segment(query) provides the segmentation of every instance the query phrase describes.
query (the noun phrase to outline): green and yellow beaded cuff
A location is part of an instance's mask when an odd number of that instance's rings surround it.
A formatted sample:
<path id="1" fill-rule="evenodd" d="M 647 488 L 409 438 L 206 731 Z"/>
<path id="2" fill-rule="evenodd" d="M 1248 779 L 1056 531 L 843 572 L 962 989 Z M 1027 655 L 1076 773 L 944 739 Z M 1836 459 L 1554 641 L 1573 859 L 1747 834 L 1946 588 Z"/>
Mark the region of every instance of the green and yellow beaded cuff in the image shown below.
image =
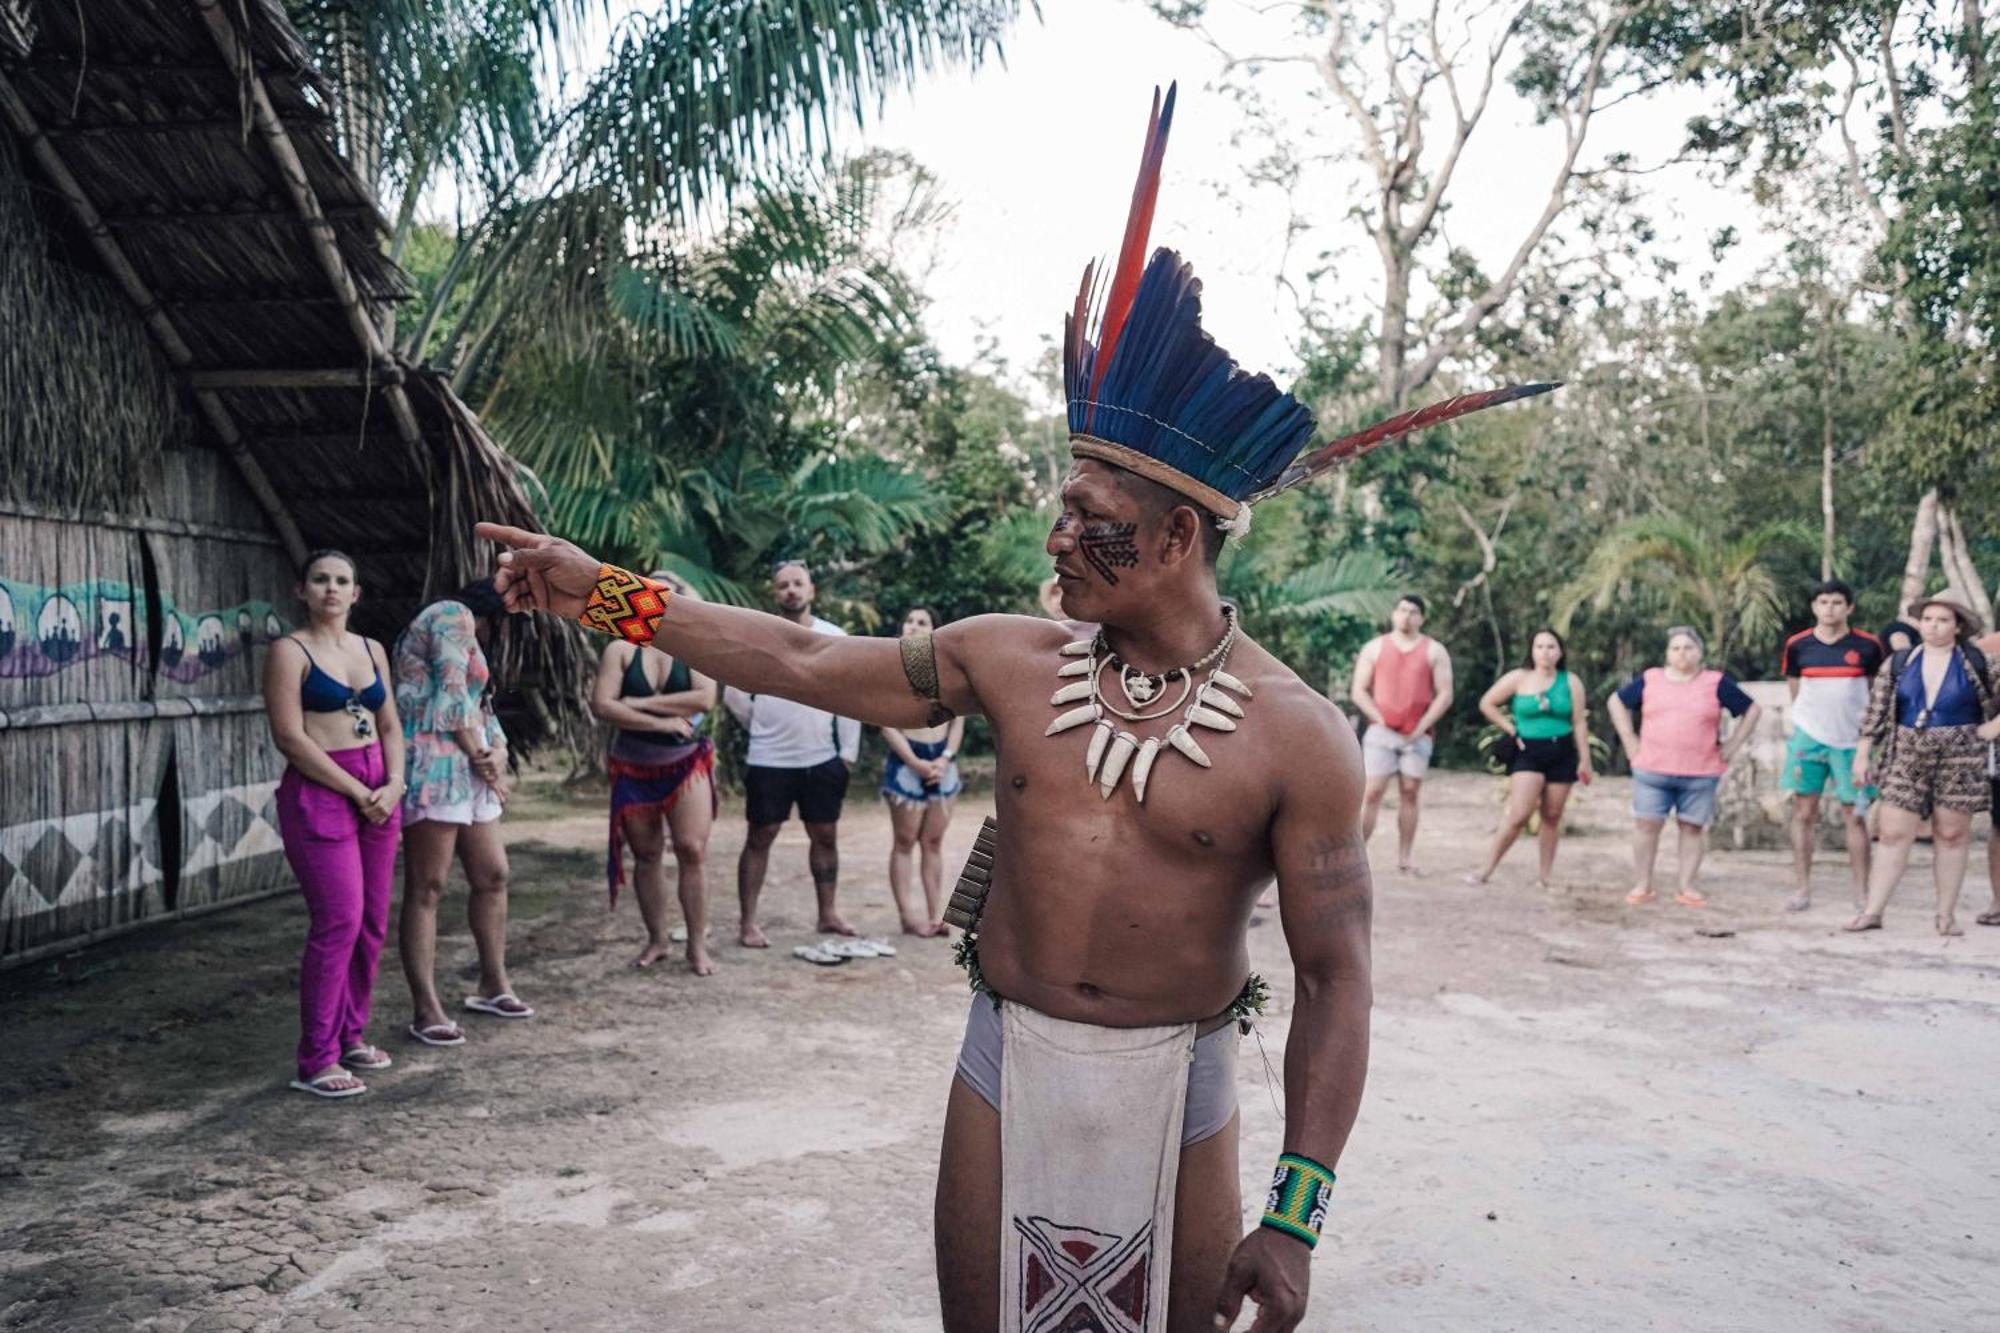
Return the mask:
<path id="1" fill-rule="evenodd" d="M 665 584 L 607 564 L 600 567 L 599 576 L 578 619 L 586 628 L 639 645 L 650 644 L 671 598 L 671 589 Z"/>
<path id="2" fill-rule="evenodd" d="M 1281 1156 L 1267 1198 L 1261 1225 L 1284 1233 L 1315 1247 L 1330 1207 L 1332 1189 L 1336 1178 L 1332 1171 L 1307 1156 L 1288 1153 Z"/>

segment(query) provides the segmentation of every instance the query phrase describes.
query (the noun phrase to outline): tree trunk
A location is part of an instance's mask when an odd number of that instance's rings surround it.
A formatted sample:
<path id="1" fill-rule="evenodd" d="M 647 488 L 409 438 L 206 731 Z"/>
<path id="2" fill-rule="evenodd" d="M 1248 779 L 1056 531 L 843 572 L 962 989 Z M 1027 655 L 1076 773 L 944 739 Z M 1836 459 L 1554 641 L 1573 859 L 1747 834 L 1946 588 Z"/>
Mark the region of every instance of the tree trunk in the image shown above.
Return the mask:
<path id="1" fill-rule="evenodd" d="M 1822 430 L 1821 489 L 1822 535 L 1821 580 L 1833 578 L 1835 533 L 1834 471 L 1833 374 L 1831 359 L 1835 313 L 1830 307 L 1823 317 L 1819 363 L 1821 384 Z"/>
<path id="2" fill-rule="evenodd" d="M 1960 519 L 1950 506 L 1941 505 L 1939 533 L 1940 551 L 1950 584 L 1959 590 L 1982 623 L 1989 627 L 1993 625 L 1993 605 L 1972 556 Z"/>
<path id="3" fill-rule="evenodd" d="M 1378 390 L 1386 411 L 1392 413 L 1402 410 L 1406 391 L 1404 383 L 1407 351 L 1410 274 L 1406 264 L 1393 262 L 1385 265 L 1382 312 L 1380 316 L 1378 338 Z"/>
<path id="4" fill-rule="evenodd" d="M 1928 578 L 1931 549 L 1937 540 L 1939 527 L 1939 495 L 1933 488 L 1921 498 L 1914 517 L 1907 559 L 1900 586 L 1896 615 L 1902 616 L 1911 604 L 1924 595 Z"/>

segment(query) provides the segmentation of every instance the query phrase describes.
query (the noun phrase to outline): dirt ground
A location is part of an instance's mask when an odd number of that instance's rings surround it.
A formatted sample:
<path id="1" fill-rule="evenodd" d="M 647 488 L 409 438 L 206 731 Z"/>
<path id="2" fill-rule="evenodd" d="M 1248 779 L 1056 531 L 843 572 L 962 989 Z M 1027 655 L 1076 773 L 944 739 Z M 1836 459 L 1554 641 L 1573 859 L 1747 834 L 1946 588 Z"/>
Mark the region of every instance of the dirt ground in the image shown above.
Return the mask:
<path id="1" fill-rule="evenodd" d="M 927 1215 L 942 1106 L 968 996 L 943 944 L 914 940 L 896 957 L 821 970 L 789 957 L 810 924 L 803 838 L 795 824 L 774 851 L 770 952 L 721 945 L 715 978 L 625 968 L 640 935 L 632 902 L 604 911 L 600 806 L 541 803 L 514 820 L 513 978 L 541 1014 L 530 1022 L 470 1021 L 466 1047 L 431 1051 L 396 1037 L 409 1015 L 392 942 L 383 964 L 374 1035 L 398 1060 L 363 1099 L 321 1104 L 284 1089 L 297 1027 L 292 975 L 304 916 L 286 897 L 0 975 L 0 1329 L 936 1329 Z M 1845 937 L 1845 868 L 1824 855 L 1814 912 L 1782 914 L 1787 865 L 1774 853 L 1716 854 L 1707 875 L 1713 911 L 1623 906 L 1626 785 L 1603 782 L 1581 804 L 1554 895 L 1536 890 L 1525 845 L 1487 890 L 1461 885 L 1498 807 L 1491 779 L 1447 774 L 1431 783 L 1422 846 L 1430 877 L 1377 879 L 1374 1069 L 1315 1268 L 1310 1330 L 1975 1330 L 2000 1328 L 2000 1174 L 1992 1165 L 2000 1061 L 2000 929 L 1942 942 L 1931 932 L 1925 852 L 1879 934 Z M 869 934 L 894 929 L 883 877 L 887 820 L 866 802 L 843 824 L 843 899 Z M 1263 1062 L 1249 1044 L 1243 1066 L 1245 1200 L 1259 1199 L 1282 1132 Z M 1285 1042 L 1291 978 L 1275 921 L 1253 930 L 1253 952 L 1279 1000 L 1261 1035 L 1274 1066 Z M 730 938 L 740 818 L 725 810 L 711 868 L 722 939 Z M 440 955 L 470 986 L 470 942 L 457 921 Z M 968 801 L 948 847 L 961 857 L 983 811 Z M 1982 859 L 1967 884 L 1971 911 L 1986 905 Z M 1388 817 L 1375 860 L 1394 861 Z"/>

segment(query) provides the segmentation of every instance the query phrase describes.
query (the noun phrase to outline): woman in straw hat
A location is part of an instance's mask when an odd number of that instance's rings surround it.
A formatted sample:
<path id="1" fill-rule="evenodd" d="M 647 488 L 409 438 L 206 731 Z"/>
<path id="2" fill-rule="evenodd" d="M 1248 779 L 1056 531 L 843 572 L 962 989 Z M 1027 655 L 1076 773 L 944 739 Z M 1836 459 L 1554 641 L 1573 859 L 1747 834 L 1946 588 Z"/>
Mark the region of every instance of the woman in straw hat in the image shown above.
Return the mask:
<path id="1" fill-rule="evenodd" d="M 1844 929 L 1853 932 L 1881 929 L 1884 910 L 1905 869 L 1920 823 L 1932 820 L 1937 905 L 1934 923 L 1939 935 L 1963 934 L 1955 921 L 1955 909 L 1967 864 L 1972 817 L 1988 808 L 1987 743 L 2000 735 L 1988 659 L 1968 642 L 1980 628 L 1964 597 L 1948 590 L 1915 604 L 1920 644 L 1893 655 L 1876 676 L 1853 767 L 1857 783 L 1875 782 L 1881 790 L 1880 849 L 1871 870 L 1868 904 Z"/>

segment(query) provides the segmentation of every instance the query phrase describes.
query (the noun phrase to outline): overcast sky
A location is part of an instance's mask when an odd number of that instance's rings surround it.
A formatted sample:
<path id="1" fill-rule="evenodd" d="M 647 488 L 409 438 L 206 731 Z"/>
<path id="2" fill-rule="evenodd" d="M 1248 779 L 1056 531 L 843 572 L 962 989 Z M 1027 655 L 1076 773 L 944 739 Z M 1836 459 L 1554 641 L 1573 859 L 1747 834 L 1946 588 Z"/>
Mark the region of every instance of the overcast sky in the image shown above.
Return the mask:
<path id="1" fill-rule="evenodd" d="M 1243 112 L 1215 87 L 1223 62 L 1200 37 L 1159 21 L 1140 0 L 1043 0 L 1042 20 L 1025 17 L 1006 41 L 1007 62 L 938 74 L 891 98 L 884 113 L 838 134 L 842 150 L 904 149 L 935 174 L 955 209 L 928 258 L 929 326 L 949 357 L 964 362 L 986 337 L 1018 368 L 1030 365 L 1059 327 L 1087 260 L 1115 253 L 1122 231 L 1153 86 L 1178 79 L 1181 89 L 1152 240 L 1181 250 L 1204 280 L 1205 325 L 1249 368 L 1292 371 L 1301 320 L 1280 276 L 1302 282 L 1323 248 L 1336 246 L 1336 272 L 1315 294 L 1353 314 L 1368 311 L 1380 279 L 1377 259 L 1358 226 L 1342 221 L 1362 178 L 1323 172 L 1302 201 L 1323 227 L 1287 254 L 1284 233 L 1291 208 L 1279 191 L 1252 187 L 1233 136 L 1244 128 Z M 1543 205 L 1562 145 L 1558 127 L 1533 125 L 1529 108 L 1501 86 L 1448 195 L 1445 229 L 1451 242 L 1471 250 L 1489 273 L 1500 270 Z M 1659 248 L 1682 263 L 1681 286 L 1733 286 L 1778 252 L 1779 244 L 1740 189 L 1710 184 L 1692 167 L 1646 176 L 1647 208 L 1660 230 Z M 1594 124 L 1585 160 L 1620 149 L 1647 163 L 1670 157 L 1699 102 L 1693 94 L 1669 91 L 1607 111 Z M 1265 28 L 1241 0 L 1214 0 L 1211 27 L 1233 50 L 1302 51 L 1282 28 Z M 1280 113 L 1346 133 L 1345 119 L 1314 104 L 1303 91 L 1317 76 L 1298 66 L 1265 77 L 1266 96 Z M 1725 224 L 1737 228 L 1742 240 L 1718 265 L 1709 257 L 1708 238 Z"/>
<path id="2" fill-rule="evenodd" d="M 1253 368 L 1292 368 L 1300 323 L 1291 298 L 1277 287 L 1289 206 L 1277 190 L 1251 188 L 1232 136 L 1244 123 L 1234 103 L 1214 89 L 1222 61 L 1198 36 L 1171 28 L 1136 0 L 1046 0 L 1043 21 L 1024 20 L 1008 40 L 1006 64 L 938 75 L 892 99 L 885 116 L 844 137 L 849 145 L 906 149 L 938 176 L 957 206 L 929 281 L 932 330 L 950 356 L 967 357 L 984 331 L 1016 365 L 1032 360 L 1044 335 L 1055 335 L 1087 260 L 1116 250 L 1123 226 L 1153 85 L 1179 79 L 1181 90 L 1153 236 L 1185 253 L 1204 280 L 1205 323 L 1220 342 Z M 1534 127 L 1528 107 L 1501 89 L 1449 194 L 1448 237 L 1476 254 L 1489 272 L 1499 271 L 1544 203 L 1562 143 L 1557 127 Z M 1726 223 L 1745 235 L 1715 276 L 1726 285 L 1740 280 L 1779 249 L 1740 190 L 1709 185 L 1693 168 L 1675 168 L 1645 179 L 1662 249 L 1683 262 L 1683 284 L 1712 269 L 1707 238 Z M 1619 148 L 1651 163 L 1670 157 L 1698 100 L 1671 92 L 1613 109 L 1595 123 L 1586 156 Z M 1307 202 L 1330 226 L 1291 255 L 1290 274 L 1301 281 L 1323 245 L 1365 243 L 1358 226 L 1340 224 L 1353 188 L 1327 174 Z M 1350 250 L 1323 297 L 1366 304 L 1380 280 L 1373 250 Z M 1299 117 L 1321 113 L 1298 89 L 1315 76 L 1304 69 L 1266 77 L 1274 104 Z M 1235 50 L 1261 49 L 1243 9 L 1218 2 L 1211 21 Z"/>

